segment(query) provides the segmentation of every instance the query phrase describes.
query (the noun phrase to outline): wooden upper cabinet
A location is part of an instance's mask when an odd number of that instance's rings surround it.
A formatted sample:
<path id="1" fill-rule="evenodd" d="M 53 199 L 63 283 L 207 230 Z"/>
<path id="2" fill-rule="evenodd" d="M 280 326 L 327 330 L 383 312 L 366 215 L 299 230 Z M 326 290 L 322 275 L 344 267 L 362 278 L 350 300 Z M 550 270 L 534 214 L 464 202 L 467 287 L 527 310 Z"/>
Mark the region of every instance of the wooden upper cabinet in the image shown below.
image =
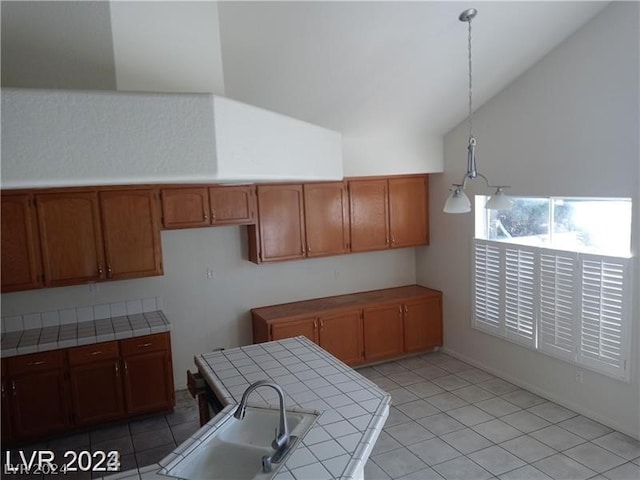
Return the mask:
<path id="1" fill-rule="evenodd" d="M 163 227 L 166 229 L 177 229 L 199 227 L 205 227 L 210 225 L 210 216 L 208 190 L 207 187 L 164 188 L 161 193 L 162 207 L 163 216 L 162 214 Z"/>
<path id="2" fill-rule="evenodd" d="M 290 185 L 262 185 L 257 187 L 259 230 L 258 234 L 260 249 L 258 253 L 259 261 L 263 262 L 305 258 L 306 246 L 304 224 L 303 189 L 302 184 L 292 184 Z"/>
<path id="3" fill-rule="evenodd" d="M 179 229 L 222 225 L 247 224 L 255 223 L 255 186 L 218 186 L 214 187 L 200 186 L 198 187 L 173 187 L 163 188 L 161 193 L 162 203 L 162 224 L 164 229 Z"/>
<path id="4" fill-rule="evenodd" d="M 429 233 L 428 224 L 428 180 L 426 175 L 406 177 L 389 178 L 388 182 L 389 192 L 389 216 L 391 239 L 391 247 L 396 248 L 428 244 Z"/>
<path id="5" fill-rule="evenodd" d="M 224 187 L 209 187 L 209 199 L 212 225 L 249 224 L 255 222 L 255 187 L 251 186 L 242 186 Z"/>
<path id="6" fill-rule="evenodd" d="M 35 196 L 39 224 L 44 278 L 45 286 L 66 285 L 96 281 L 104 278 L 105 262 L 98 196 L 96 192 L 41 193 Z"/>
<path id="7" fill-rule="evenodd" d="M 31 196 L 26 194 L 11 195 L 3 193 L 1 200 L 1 292 L 33 289 L 42 286 L 40 248 L 37 220 L 35 210 Z"/>
<path id="8" fill-rule="evenodd" d="M 105 191 L 100 192 L 100 199 L 107 268 L 107 279 L 120 279 L 163 275 L 156 191 L 152 189 L 123 190 Z"/>
<path id="9" fill-rule="evenodd" d="M 355 252 L 384 249 L 389 247 L 388 199 L 388 190 L 387 178 L 382 179 L 360 180 L 349 180 L 350 212 L 351 251 Z"/>
<path id="10" fill-rule="evenodd" d="M 348 196 L 345 184 L 341 182 L 333 182 L 329 183 L 318 183 L 304 184 L 305 228 L 306 232 L 306 252 L 308 257 L 342 254 L 348 252 L 349 236 L 349 211 Z"/>

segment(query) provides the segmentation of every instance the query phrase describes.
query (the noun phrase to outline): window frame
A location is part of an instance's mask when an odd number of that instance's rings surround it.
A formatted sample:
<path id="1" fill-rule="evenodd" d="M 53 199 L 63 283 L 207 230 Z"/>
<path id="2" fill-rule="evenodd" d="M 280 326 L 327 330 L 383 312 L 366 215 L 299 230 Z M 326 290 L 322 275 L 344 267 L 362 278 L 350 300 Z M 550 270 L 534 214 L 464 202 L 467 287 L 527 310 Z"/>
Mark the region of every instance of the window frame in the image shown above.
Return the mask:
<path id="1" fill-rule="evenodd" d="M 488 212 L 485 208 L 475 208 L 474 231 L 474 237 L 478 238 L 500 242 L 513 243 L 519 245 L 529 245 L 540 248 L 547 248 L 575 252 L 606 255 L 627 258 L 631 257 L 631 227 L 626 251 L 623 253 L 599 252 L 586 249 L 569 248 L 560 246 L 553 240 L 559 233 L 554 231 L 556 202 L 561 201 L 623 202 L 629 202 L 630 210 L 630 215 L 629 222 L 632 222 L 633 214 L 633 201 L 631 197 L 595 197 L 573 196 L 537 196 L 523 196 L 511 197 L 516 199 L 539 200 L 544 200 L 548 202 L 547 209 L 548 230 L 546 243 L 542 245 L 533 245 L 529 243 L 517 240 L 519 237 L 495 239 L 488 238 L 490 229 Z M 490 197 L 489 195 L 475 195 L 475 205 L 479 207 L 480 205 L 484 206 Z M 481 224 L 481 230 L 477 227 Z"/>

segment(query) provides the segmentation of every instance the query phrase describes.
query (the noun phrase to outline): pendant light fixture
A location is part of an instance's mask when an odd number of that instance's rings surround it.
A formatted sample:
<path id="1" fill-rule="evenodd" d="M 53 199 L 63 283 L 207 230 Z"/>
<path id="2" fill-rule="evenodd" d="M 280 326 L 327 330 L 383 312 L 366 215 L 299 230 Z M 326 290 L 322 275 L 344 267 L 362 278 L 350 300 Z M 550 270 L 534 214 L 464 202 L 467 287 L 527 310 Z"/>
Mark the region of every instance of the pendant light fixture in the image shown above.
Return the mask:
<path id="1" fill-rule="evenodd" d="M 510 208 L 513 204 L 512 200 L 503 193 L 503 189 L 508 188 L 508 186 L 498 186 L 490 185 L 488 180 L 485 176 L 478 172 L 475 151 L 477 143 L 472 130 L 473 125 L 472 118 L 473 113 L 472 92 L 472 56 L 471 45 L 472 47 L 471 24 L 473 19 L 477 14 L 477 9 L 471 8 L 462 12 L 459 16 L 459 21 L 468 23 L 468 55 L 469 89 L 468 101 L 469 111 L 468 119 L 469 133 L 467 163 L 467 170 L 460 184 L 452 184 L 451 193 L 447 199 L 444 208 L 444 213 L 467 213 L 471 211 L 471 203 L 464 191 L 467 181 L 480 177 L 485 181 L 487 188 L 496 189 L 495 193 L 486 203 L 485 208 L 490 209 L 501 210 Z"/>

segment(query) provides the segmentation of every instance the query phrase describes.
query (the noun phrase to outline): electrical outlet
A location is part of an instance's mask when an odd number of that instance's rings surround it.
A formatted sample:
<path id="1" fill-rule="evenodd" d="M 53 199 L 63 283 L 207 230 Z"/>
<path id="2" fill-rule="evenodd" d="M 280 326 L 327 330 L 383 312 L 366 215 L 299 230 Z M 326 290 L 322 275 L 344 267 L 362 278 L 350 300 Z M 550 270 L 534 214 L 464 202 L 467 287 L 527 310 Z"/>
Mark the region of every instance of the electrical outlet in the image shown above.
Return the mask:
<path id="1" fill-rule="evenodd" d="M 89 283 L 89 292 L 94 293 L 98 292 L 99 290 L 99 284 L 97 283 Z"/>
<path id="2" fill-rule="evenodd" d="M 206 270 L 206 278 L 209 279 L 214 279 L 216 275 L 213 269 L 214 268 L 208 267 Z"/>
<path id="3" fill-rule="evenodd" d="M 575 373 L 575 381 L 578 383 L 583 383 L 583 372 L 579 370 L 578 369 Z"/>

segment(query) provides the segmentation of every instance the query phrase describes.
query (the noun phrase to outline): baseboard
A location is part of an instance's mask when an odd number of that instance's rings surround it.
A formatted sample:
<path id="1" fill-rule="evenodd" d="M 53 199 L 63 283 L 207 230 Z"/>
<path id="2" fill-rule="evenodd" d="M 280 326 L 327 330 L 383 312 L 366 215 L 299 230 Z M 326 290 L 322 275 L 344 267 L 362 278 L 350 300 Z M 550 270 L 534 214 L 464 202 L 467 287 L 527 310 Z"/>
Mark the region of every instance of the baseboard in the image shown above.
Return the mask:
<path id="1" fill-rule="evenodd" d="M 546 391 L 503 372 L 490 367 L 480 362 L 461 353 L 446 347 L 441 347 L 441 351 L 455 358 L 465 362 L 503 379 L 533 393 L 549 400 L 582 415 L 638 440 L 640 440 L 640 432 L 629 430 L 628 425 L 620 425 L 610 419 L 589 410 L 580 405 L 559 397 L 552 392 Z"/>

